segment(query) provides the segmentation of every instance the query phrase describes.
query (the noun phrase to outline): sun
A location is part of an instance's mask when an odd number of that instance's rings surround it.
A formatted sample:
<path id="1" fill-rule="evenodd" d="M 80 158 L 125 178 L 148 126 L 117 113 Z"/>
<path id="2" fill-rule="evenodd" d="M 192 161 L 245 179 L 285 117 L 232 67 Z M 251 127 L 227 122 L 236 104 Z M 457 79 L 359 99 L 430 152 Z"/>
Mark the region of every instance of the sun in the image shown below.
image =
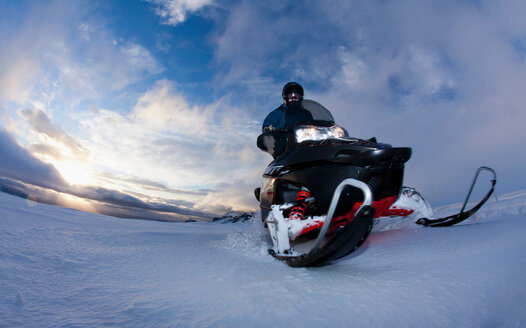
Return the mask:
<path id="1" fill-rule="evenodd" d="M 89 185 L 94 183 L 94 176 L 87 167 L 83 163 L 70 161 L 65 161 L 63 162 L 57 162 L 53 163 L 56 168 L 65 180 L 69 183 L 75 185 Z"/>

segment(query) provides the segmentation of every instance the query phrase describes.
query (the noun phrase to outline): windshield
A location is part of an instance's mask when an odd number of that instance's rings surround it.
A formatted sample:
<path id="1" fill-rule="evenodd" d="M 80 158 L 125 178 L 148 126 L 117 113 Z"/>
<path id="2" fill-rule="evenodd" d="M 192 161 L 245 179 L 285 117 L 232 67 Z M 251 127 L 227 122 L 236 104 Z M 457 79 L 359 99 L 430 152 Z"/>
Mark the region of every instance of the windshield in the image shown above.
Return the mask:
<path id="1" fill-rule="evenodd" d="M 319 140 L 321 132 L 312 126 L 326 127 L 330 129 L 321 133 L 327 138 L 333 137 L 336 130 L 343 130 L 337 135 L 340 137 L 349 135 L 344 129 L 337 127 L 332 127 L 335 123 L 332 114 L 322 105 L 312 100 L 304 99 L 302 103 L 303 108 L 312 114 L 312 119 L 301 124 L 297 124 L 296 127 L 301 128 L 301 138 L 305 139 L 308 134 L 308 140 Z M 292 150 L 298 143 L 297 139 L 298 129 L 275 129 L 265 131 L 257 138 L 257 145 L 260 149 L 269 153 L 275 158 L 280 155 Z M 315 135 L 313 138 L 313 132 Z"/>
<path id="2" fill-rule="evenodd" d="M 333 124 L 335 123 L 332 114 L 329 112 L 330 111 L 320 104 L 312 100 L 304 99 L 302 103 L 303 107 L 311 113 L 314 121 L 321 121 Z"/>

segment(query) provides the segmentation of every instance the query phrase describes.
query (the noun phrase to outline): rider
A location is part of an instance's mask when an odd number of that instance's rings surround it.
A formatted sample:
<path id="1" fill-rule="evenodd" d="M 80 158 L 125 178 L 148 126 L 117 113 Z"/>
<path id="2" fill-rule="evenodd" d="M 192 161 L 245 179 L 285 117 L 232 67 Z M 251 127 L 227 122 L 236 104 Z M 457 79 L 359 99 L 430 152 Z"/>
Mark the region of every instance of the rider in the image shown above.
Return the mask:
<path id="1" fill-rule="evenodd" d="M 282 92 L 283 104 L 267 115 L 264 121 L 262 128 L 263 132 L 275 130 L 281 130 L 290 128 L 301 123 L 307 123 L 313 120 L 313 117 L 311 113 L 303 107 L 302 103 L 304 95 L 303 87 L 298 82 L 289 82 L 283 87 Z M 288 216 L 289 220 L 302 220 L 307 206 L 306 200 L 310 197 L 310 193 L 306 188 L 302 188 L 298 193 L 295 205 L 292 208 Z"/>
<path id="2" fill-rule="evenodd" d="M 284 103 L 267 115 L 263 123 L 262 128 L 263 132 L 279 129 L 286 129 L 294 126 L 300 123 L 306 123 L 313 120 L 312 114 L 310 112 L 303 108 L 302 104 L 304 93 L 303 87 L 298 82 L 289 82 L 282 88 L 282 97 Z"/>

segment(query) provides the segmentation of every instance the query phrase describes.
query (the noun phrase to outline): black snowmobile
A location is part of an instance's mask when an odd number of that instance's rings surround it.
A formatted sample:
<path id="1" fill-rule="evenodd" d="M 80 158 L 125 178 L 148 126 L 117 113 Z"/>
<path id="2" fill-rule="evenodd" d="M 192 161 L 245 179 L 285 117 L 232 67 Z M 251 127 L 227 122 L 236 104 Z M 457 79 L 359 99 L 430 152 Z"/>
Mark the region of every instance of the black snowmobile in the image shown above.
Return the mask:
<path id="1" fill-rule="evenodd" d="M 367 140 L 351 138 L 345 129 L 336 125 L 330 112 L 320 104 L 311 100 L 303 100 L 302 106 L 312 114 L 313 120 L 304 125 L 297 125 L 292 129 L 267 131 L 259 136 L 257 142 L 258 147 L 272 155 L 274 159 L 265 170 L 261 188 L 256 188 L 255 195 L 260 203 L 261 217 L 268 229 L 273 243 L 268 253 L 294 267 L 320 266 L 349 254 L 355 250 L 365 241 L 373 226 L 373 218 L 388 215 L 402 188 L 405 164 L 411 156 L 411 148 L 397 147 L 377 142 L 375 138 Z M 423 219 L 420 224 L 430 225 L 433 220 Z M 492 189 L 480 206 L 485 202 L 493 190 L 494 182 Z"/>
<path id="2" fill-rule="evenodd" d="M 260 202 L 262 218 L 269 229 L 274 245 L 271 254 L 293 266 L 317 266 L 344 256 L 358 248 L 368 236 L 373 224 L 373 218 L 380 215 L 379 211 L 386 209 L 395 201 L 402 187 L 404 164 L 411 156 L 411 148 L 397 148 L 371 140 L 365 140 L 350 138 L 346 130 L 336 125 L 330 112 L 320 104 L 311 100 L 303 100 L 303 107 L 312 113 L 313 120 L 307 125 L 299 125 L 292 129 L 265 132 L 258 137 L 258 147 L 270 153 L 275 159 L 264 172 L 262 188 L 256 189 L 256 197 Z M 292 211 L 299 206 L 302 210 L 302 220 L 287 220 Z M 302 190 L 307 196 L 299 197 Z"/>

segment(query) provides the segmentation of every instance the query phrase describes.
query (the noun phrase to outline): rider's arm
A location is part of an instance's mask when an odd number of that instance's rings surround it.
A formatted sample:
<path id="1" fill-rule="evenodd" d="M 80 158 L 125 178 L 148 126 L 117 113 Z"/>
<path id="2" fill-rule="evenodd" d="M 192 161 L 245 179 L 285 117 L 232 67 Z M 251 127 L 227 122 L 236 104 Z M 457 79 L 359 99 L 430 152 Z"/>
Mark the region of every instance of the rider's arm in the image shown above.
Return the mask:
<path id="1" fill-rule="evenodd" d="M 268 131 L 270 131 L 278 129 L 282 129 L 284 128 L 285 118 L 284 112 L 281 107 L 280 107 L 268 114 L 263 123 L 262 130 L 263 132 Z"/>

